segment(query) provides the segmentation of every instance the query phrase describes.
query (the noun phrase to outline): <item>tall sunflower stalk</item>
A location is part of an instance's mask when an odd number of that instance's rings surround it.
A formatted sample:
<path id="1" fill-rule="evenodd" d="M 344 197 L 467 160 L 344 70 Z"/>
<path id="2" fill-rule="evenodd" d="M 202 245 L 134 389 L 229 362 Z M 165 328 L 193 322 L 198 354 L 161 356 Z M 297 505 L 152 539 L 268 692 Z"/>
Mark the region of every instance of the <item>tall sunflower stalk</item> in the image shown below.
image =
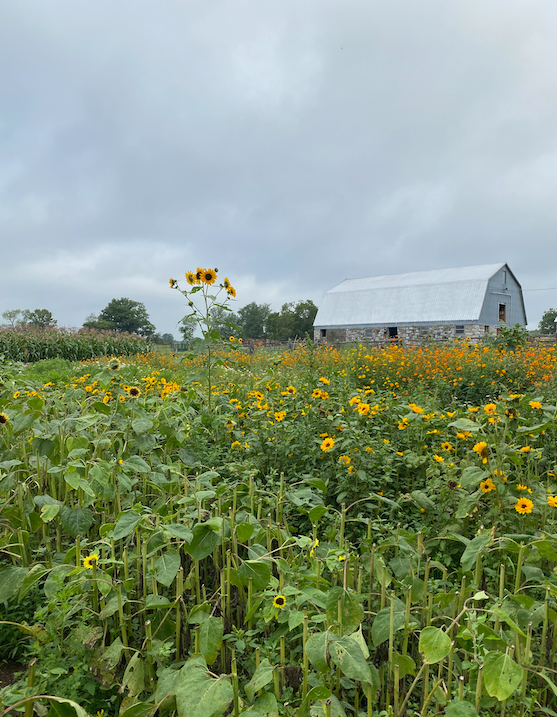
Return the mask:
<path id="1" fill-rule="evenodd" d="M 187 300 L 191 312 L 183 317 L 182 321 L 195 320 L 203 336 L 202 350 L 206 352 L 208 399 L 208 407 L 211 411 L 211 392 L 214 357 L 212 348 L 221 340 L 220 331 L 215 326 L 211 314 L 213 308 L 220 308 L 228 311 L 232 311 L 226 304 L 236 296 L 236 292 L 227 277 L 221 284 L 216 284 L 218 269 L 207 269 L 198 267 L 196 271 L 186 271 L 185 277 L 190 289 L 181 289 L 177 280 L 173 278 L 169 279 L 170 288 L 178 290 Z M 200 292 L 203 302 L 201 308 L 193 301 L 193 296 Z M 224 297 L 219 299 L 219 295 L 225 291 Z"/>

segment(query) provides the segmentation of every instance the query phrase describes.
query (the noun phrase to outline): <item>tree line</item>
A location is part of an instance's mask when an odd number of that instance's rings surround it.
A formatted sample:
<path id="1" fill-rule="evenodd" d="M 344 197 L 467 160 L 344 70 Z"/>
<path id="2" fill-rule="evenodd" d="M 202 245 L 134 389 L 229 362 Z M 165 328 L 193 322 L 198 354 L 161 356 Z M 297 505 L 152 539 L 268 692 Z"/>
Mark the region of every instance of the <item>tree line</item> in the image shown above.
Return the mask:
<path id="1" fill-rule="evenodd" d="M 234 312 L 216 306 L 211 313 L 213 327 L 219 331 L 224 340 L 231 336 L 238 338 L 283 340 L 302 338 L 313 331 L 313 323 L 318 307 L 310 300 L 284 303 L 279 311 L 272 311 L 269 303 L 258 304 L 254 301 Z M 112 299 L 107 306 L 98 314 L 90 314 L 83 323 L 83 328 L 112 331 L 134 334 L 148 338 L 156 343 L 175 343 L 174 335 L 167 333 L 160 335 L 151 321 L 144 304 L 128 298 Z M 4 311 L 2 315 L 7 327 L 17 329 L 33 328 L 38 329 L 56 328 L 57 322 L 46 308 L 32 311 L 16 309 Z M 178 340 L 189 342 L 194 336 L 196 322 L 184 318 L 177 327 L 179 335 Z"/>

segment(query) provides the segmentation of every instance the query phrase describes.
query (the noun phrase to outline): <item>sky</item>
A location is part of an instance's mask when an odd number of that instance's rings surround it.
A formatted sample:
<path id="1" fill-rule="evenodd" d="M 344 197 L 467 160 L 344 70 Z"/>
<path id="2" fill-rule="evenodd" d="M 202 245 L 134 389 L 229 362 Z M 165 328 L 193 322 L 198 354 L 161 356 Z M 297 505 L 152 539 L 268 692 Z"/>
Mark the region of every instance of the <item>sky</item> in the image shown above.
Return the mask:
<path id="1" fill-rule="evenodd" d="M 168 286 L 171 275 L 185 285 L 184 272 L 199 267 L 216 267 L 237 289 L 236 309 L 255 300 L 278 310 L 284 302 L 312 299 L 318 306 L 325 292 L 344 279 L 506 261 L 522 285 L 530 328 L 535 328 L 544 310 L 557 306 L 557 8 L 555 0 L 167 0 L 24 0 L 2 0 L 0 6 L 0 310 L 48 308 L 61 326 L 79 327 L 90 313 L 98 314 L 113 298 L 126 297 L 144 303 L 157 331 L 177 334 L 177 323 L 186 312 L 185 298 Z"/>

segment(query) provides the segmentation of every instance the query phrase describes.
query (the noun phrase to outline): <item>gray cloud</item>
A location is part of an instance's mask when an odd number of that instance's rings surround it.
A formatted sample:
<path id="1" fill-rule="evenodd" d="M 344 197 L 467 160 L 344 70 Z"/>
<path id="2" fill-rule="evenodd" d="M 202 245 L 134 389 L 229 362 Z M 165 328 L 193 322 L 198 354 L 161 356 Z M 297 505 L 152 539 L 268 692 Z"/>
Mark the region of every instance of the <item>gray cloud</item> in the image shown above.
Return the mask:
<path id="1" fill-rule="evenodd" d="M 555 230 L 557 225 L 557 64 L 554 60 L 557 7 L 550 1 L 478 0 L 373 3 L 360 0 L 307 0 L 303 2 L 228 0 L 152 3 L 144 0 L 86 3 L 8 0 L 0 6 L 0 226 L 3 252 L 0 309 L 49 307 L 62 325 L 80 325 L 88 313 L 102 309 L 112 297 L 127 296 L 145 303 L 158 330 L 173 331 L 183 309 L 167 280 L 201 264 L 218 265 L 238 289 L 238 306 L 253 300 L 274 304 L 309 297 L 318 302 L 327 289 L 347 277 L 507 261 L 525 289 L 557 287 Z M 545 308 L 557 304 L 557 290 L 525 293 L 529 320 L 536 324 Z"/>

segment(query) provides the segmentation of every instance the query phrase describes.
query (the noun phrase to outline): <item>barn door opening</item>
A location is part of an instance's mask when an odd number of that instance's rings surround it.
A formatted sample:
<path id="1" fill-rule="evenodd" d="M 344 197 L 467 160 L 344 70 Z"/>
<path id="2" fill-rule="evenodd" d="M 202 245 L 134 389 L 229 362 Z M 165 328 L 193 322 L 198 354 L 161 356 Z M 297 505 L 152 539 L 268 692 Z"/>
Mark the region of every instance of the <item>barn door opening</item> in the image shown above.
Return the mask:
<path id="1" fill-rule="evenodd" d="M 397 339 L 398 337 L 398 332 L 397 327 L 388 327 L 388 335 L 390 339 Z"/>

